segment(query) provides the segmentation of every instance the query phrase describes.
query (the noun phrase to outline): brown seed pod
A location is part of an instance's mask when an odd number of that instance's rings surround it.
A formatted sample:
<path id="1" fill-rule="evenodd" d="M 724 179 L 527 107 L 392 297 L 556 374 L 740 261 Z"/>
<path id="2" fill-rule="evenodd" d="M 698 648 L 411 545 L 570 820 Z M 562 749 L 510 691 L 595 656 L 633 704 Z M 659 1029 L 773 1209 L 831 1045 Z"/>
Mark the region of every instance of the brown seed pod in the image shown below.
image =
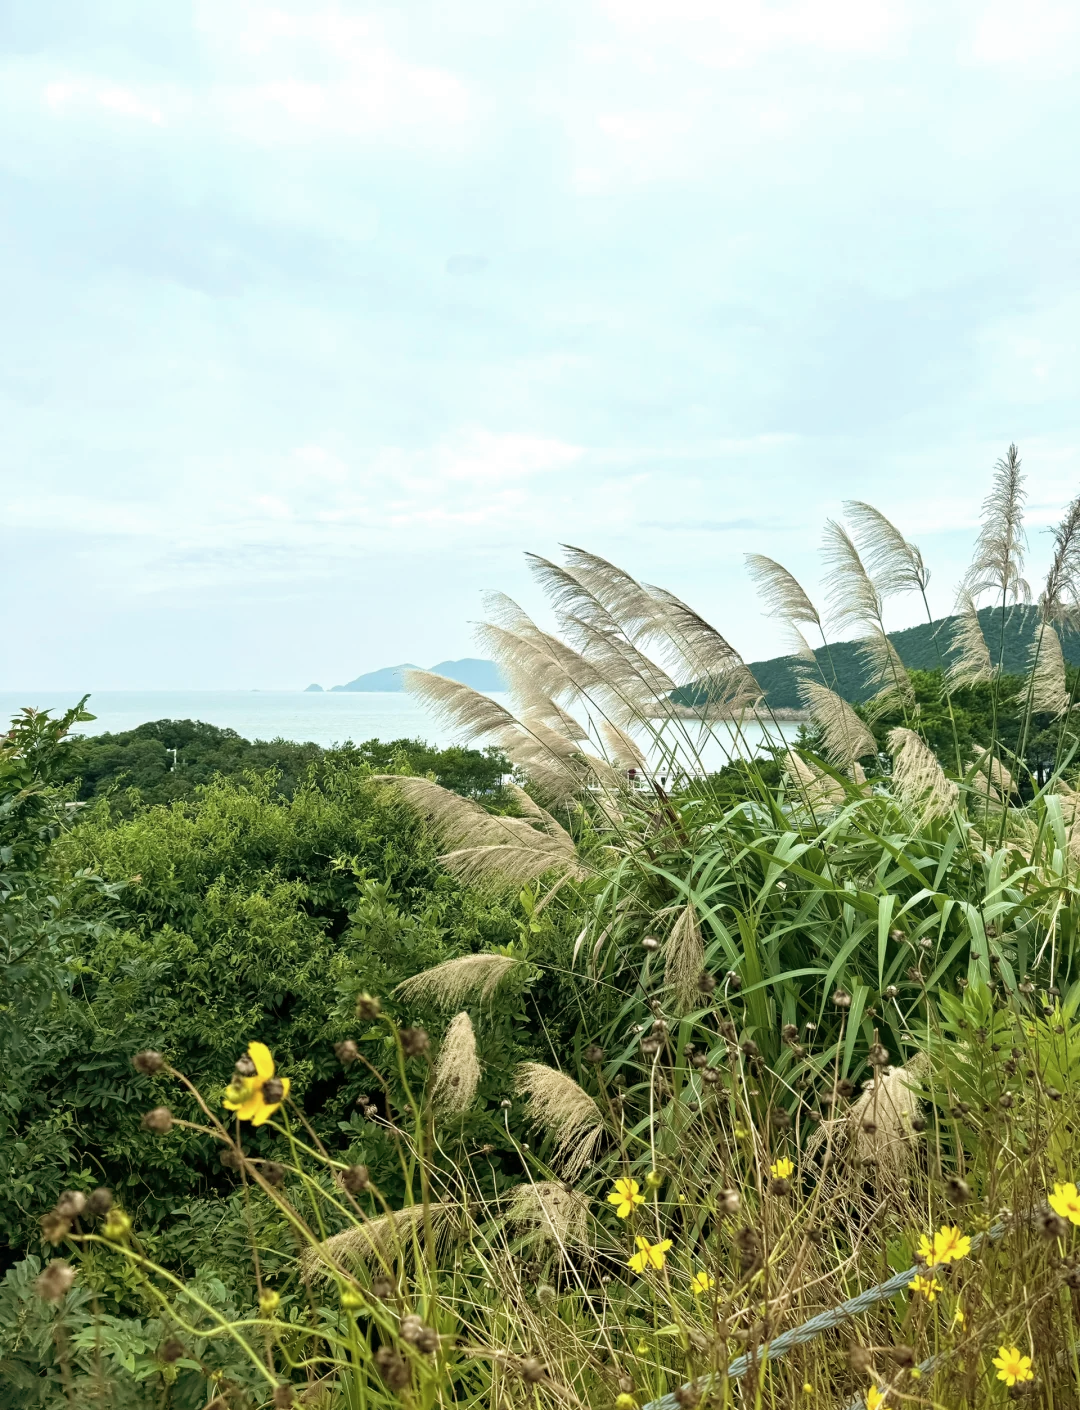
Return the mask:
<path id="1" fill-rule="evenodd" d="M 395 1392 L 403 1390 L 410 1383 L 410 1372 L 408 1366 L 400 1354 L 390 1345 L 382 1345 L 376 1351 L 373 1358 L 374 1363 L 388 1389 Z"/>
<path id="2" fill-rule="evenodd" d="M 522 1361 L 520 1369 L 523 1379 L 530 1384 L 536 1384 L 545 1378 L 546 1372 L 543 1364 L 537 1357 L 527 1357 Z"/>
<path id="3" fill-rule="evenodd" d="M 348 1065 L 356 1061 L 359 1056 L 359 1050 L 355 1040 L 348 1039 L 334 1044 L 334 1052 L 342 1064 Z"/>
<path id="4" fill-rule="evenodd" d="M 355 1004 L 355 1012 L 357 1017 L 369 1021 L 378 1017 L 381 1012 L 381 1000 L 365 992 L 357 997 Z"/>
<path id="5" fill-rule="evenodd" d="M 134 1067 L 142 1074 L 151 1075 L 161 1070 L 164 1066 L 164 1059 L 158 1051 L 148 1049 L 136 1053 L 132 1060 Z"/>
<path id="6" fill-rule="evenodd" d="M 113 1202 L 112 1192 L 107 1187 L 99 1187 L 93 1191 L 87 1200 L 87 1209 L 90 1214 L 96 1217 L 104 1216 L 111 1209 Z"/>
<path id="7" fill-rule="evenodd" d="M 75 1270 L 65 1259 L 56 1259 L 47 1264 L 34 1283 L 35 1290 L 39 1296 L 48 1301 L 59 1302 L 71 1288 L 75 1278 Z"/>
<path id="8" fill-rule="evenodd" d="M 350 1193 L 357 1193 L 368 1189 L 370 1185 L 368 1166 L 361 1164 L 353 1165 L 342 1171 L 340 1177 L 343 1185 Z"/>
<path id="9" fill-rule="evenodd" d="M 247 1079 L 255 1076 L 257 1072 L 256 1066 L 253 1060 L 249 1054 L 243 1053 L 236 1061 L 234 1068 L 235 1073 L 240 1077 Z"/>
<path id="10" fill-rule="evenodd" d="M 173 1121 L 171 1110 L 167 1107 L 161 1106 L 145 1113 L 141 1120 L 143 1128 L 156 1134 L 166 1134 L 172 1129 Z"/>
<path id="11" fill-rule="evenodd" d="M 285 1088 L 283 1082 L 278 1077 L 272 1077 L 262 1083 L 262 1095 L 265 1102 L 272 1105 L 281 1103 L 285 1096 Z"/>
<path id="12" fill-rule="evenodd" d="M 405 1028 L 400 1031 L 400 1038 L 405 1056 L 410 1058 L 424 1055 L 428 1051 L 430 1044 L 429 1036 L 423 1028 Z"/>

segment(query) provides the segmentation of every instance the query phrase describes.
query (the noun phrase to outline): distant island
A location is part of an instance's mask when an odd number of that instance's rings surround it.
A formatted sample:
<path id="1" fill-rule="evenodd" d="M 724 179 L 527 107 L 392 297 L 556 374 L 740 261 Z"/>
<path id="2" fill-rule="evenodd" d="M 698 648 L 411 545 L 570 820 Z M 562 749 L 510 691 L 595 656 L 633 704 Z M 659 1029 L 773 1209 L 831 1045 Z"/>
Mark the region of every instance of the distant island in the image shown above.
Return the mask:
<path id="1" fill-rule="evenodd" d="M 322 693 L 324 688 L 319 684 L 313 683 L 305 688 L 305 693 L 313 692 Z"/>
<path id="2" fill-rule="evenodd" d="M 467 685 L 480 692 L 489 693 L 505 692 L 509 687 L 495 662 L 473 658 L 441 661 L 430 668 L 432 672 Z M 399 692 L 404 690 L 403 673 L 411 669 L 420 669 L 412 663 L 402 663 L 363 674 L 348 683 L 331 687 L 332 692 Z M 307 691 L 322 691 L 321 686 L 313 684 L 307 687 Z"/>

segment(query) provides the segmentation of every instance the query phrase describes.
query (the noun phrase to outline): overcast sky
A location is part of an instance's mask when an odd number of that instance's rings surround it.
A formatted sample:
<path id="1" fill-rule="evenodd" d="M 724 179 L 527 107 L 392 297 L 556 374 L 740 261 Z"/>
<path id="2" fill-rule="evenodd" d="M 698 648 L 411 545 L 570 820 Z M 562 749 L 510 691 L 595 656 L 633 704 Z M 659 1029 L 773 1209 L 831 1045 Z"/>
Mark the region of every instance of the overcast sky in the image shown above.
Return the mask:
<path id="1" fill-rule="evenodd" d="M 481 589 L 498 587 L 535 603 L 521 554 L 579 542 L 687 598 L 753 660 L 781 649 L 781 633 L 759 615 L 741 561 L 750 549 L 775 555 L 815 587 L 820 526 L 850 496 L 872 500 L 920 543 L 934 570 L 935 607 L 948 611 L 994 461 L 1015 438 L 1030 475 L 1033 572 L 1045 559 L 1045 527 L 1080 486 L 1079 5 L 1048 0 L 896 3 L 880 0 L 394 0 L 387 4 L 249 3 L 239 0 L 0 0 L 0 352 L 1 688 L 282 687 L 337 683 L 375 666 L 469 654 Z"/>

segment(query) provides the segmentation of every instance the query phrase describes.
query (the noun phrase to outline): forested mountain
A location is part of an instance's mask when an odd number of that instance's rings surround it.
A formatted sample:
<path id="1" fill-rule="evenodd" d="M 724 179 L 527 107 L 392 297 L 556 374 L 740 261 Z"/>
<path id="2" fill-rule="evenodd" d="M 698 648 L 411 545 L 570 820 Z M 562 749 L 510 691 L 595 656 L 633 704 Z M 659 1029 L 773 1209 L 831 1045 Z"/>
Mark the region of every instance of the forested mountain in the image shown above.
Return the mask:
<path id="1" fill-rule="evenodd" d="M 1012 606 L 1002 615 L 1000 609 L 984 607 L 978 615 L 993 660 L 997 661 L 1000 654 L 1003 673 L 1021 675 L 1028 669 L 1028 654 L 1037 629 L 1038 613 L 1036 607 Z M 951 642 L 956 618 L 952 616 L 889 634 L 891 639 L 907 669 L 936 670 L 951 661 Z M 827 683 L 846 699 L 858 703 L 874 695 L 877 685 L 866 679 L 857 641 L 844 641 L 817 649 L 815 654 Z M 780 657 L 750 663 L 750 669 L 766 693 L 767 703 L 774 708 L 801 708 L 796 671 L 798 657 Z M 1080 633 L 1062 633 L 1062 648 L 1067 663 L 1080 666 Z M 677 703 L 691 705 L 702 703 L 705 692 L 698 686 L 684 687 L 673 696 Z"/>

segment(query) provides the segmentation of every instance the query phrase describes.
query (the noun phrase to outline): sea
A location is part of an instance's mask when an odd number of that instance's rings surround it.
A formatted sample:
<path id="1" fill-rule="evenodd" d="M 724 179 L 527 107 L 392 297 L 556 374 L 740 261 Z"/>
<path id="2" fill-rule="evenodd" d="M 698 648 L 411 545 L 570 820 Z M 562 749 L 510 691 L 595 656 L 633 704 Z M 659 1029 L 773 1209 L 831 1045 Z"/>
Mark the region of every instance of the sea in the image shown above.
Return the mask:
<path id="1" fill-rule="evenodd" d="M 77 728 L 87 735 L 128 731 L 143 723 L 164 719 L 190 719 L 232 729 L 248 740 L 311 741 L 324 746 L 377 739 L 419 738 L 440 747 L 462 741 L 454 729 L 441 721 L 407 692 L 318 692 L 250 690 L 246 691 L 103 691 L 91 694 L 87 707 L 96 719 Z M 668 736 L 683 741 L 694 738 L 704 769 L 718 768 L 733 755 L 766 752 L 770 742 L 778 743 L 778 726 L 771 729 L 771 741 L 760 726 L 750 723 L 737 732 L 722 722 L 704 726 L 693 720 L 666 727 Z M 25 705 L 60 712 L 79 701 L 80 691 L 1 691 L 0 721 L 11 720 Z M 639 737 L 639 742 L 651 763 L 662 769 L 664 748 Z M 798 725 L 783 725 L 784 735 L 793 739 Z M 509 705 L 508 697 L 493 695 L 493 699 Z"/>

